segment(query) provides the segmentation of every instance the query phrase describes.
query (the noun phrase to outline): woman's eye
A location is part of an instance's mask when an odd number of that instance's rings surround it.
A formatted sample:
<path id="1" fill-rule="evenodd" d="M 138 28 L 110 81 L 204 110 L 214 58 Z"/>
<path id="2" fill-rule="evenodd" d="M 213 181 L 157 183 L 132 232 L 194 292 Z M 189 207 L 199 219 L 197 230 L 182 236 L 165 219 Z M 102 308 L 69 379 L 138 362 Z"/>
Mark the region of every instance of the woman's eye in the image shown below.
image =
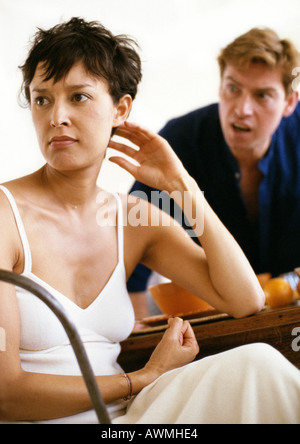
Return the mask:
<path id="1" fill-rule="evenodd" d="M 49 104 L 49 100 L 44 97 L 38 97 L 34 100 L 35 102 L 38 106 L 44 106 L 48 104 Z"/>
<path id="2" fill-rule="evenodd" d="M 79 94 L 74 94 L 72 98 L 73 101 L 79 103 L 84 102 L 89 99 L 88 98 L 85 94 L 81 94 L 77 93 Z"/>

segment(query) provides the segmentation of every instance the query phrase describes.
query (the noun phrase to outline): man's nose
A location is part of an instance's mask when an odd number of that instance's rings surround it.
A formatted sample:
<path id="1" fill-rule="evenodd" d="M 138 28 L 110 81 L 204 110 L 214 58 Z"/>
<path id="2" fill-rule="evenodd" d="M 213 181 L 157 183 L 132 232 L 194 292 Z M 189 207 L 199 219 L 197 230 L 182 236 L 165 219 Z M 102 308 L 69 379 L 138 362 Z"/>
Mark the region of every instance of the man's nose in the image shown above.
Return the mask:
<path id="1" fill-rule="evenodd" d="M 69 126 L 71 123 L 67 105 L 63 103 L 59 102 L 58 102 L 53 105 L 50 123 L 50 126 L 54 128 L 64 126 Z"/>
<path id="2" fill-rule="evenodd" d="M 250 116 L 253 114 L 253 104 L 251 96 L 248 94 L 242 94 L 238 99 L 236 106 L 236 113 L 238 117 L 242 118 Z"/>

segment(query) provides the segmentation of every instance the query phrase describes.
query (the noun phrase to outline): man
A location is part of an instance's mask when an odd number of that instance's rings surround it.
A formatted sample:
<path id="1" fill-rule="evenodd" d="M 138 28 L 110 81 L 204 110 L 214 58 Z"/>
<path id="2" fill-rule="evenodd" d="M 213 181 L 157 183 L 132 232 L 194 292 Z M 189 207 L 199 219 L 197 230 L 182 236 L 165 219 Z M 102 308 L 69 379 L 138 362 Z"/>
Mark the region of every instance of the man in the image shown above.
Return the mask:
<path id="1" fill-rule="evenodd" d="M 159 133 L 169 142 L 189 172 L 197 181 L 207 200 L 245 252 L 256 273 L 268 272 L 275 275 L 290 271 L 300 265 L 300 108 L 298 101 L 298 93 L 293 89 L 295 68 L 300 66 L 300 57 L 293 44 L 286 40 L 280 40 L 273 30 L 255 28 L 246 33 L 222 50 L 218 60 L 221 74 L 220 103 L 211 105 L 170 121 Z M 140 265 L 128 282 L 129 292 L 145 291 L 150 272 Z M 138 192 L 145 191 L 151 201 L 151 190 L 136 182 L 132 191 Z"/>

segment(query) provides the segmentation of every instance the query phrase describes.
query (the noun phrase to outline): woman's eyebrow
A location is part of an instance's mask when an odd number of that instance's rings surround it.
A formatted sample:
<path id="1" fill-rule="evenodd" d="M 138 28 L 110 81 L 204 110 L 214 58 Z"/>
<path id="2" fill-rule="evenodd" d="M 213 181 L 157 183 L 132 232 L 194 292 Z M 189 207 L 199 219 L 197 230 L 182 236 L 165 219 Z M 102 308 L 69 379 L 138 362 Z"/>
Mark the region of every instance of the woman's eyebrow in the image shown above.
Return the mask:
<path id="1" fill-rule="evenodd" d="M 83 83 L 81 84 L 67 85 L 66 88 L 72 90 L 84 88 L 88 87 L 89 88 L 93 88 L 95 87 L 91 84 L 87 83 Z"/>
<path id="2" fill-rule="evenodd" d="M 33 87 L 32 92 L 43 93 L 47 92 L 47 89 L 45 88 L 34 88 Z"/>
<path id="3" fill-rule="evenodd" d="M 93 88 L 95 87 L 91 84 L 87 83 L 80 83 L 82 84 L 66 85 L 66 89 L 73 90 L 80 89 L 88 87 L 89 88 Z M 32 92 L 42 93 L 46 93 L 48 90 L 48 88 L 36 87 L 32 89 Z"/>

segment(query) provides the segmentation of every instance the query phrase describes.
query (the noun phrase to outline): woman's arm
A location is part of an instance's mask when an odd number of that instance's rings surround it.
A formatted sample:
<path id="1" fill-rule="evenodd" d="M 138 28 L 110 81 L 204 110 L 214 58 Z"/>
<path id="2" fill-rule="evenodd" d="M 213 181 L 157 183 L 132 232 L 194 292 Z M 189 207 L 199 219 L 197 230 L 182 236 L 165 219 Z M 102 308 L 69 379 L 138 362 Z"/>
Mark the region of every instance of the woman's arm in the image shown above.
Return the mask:
<path id="1" fill-rule="evenodd" d="M 203 248 L 198 246 L 173 222 L 167 226 L 151 227 L 151 237 L 143 259 L 144 264 L 157 271 L 193 292 L 219 310 L 236 317 L 241 317 L 253 314 L 262 308 L 265 300 L 263 291 L 247 259 L 237 243 L 210 207 L 195 181 L 187 172 L 167 142 L 161 137 L 136 125 L 127 122 L 118 130 L 117 135 L 126 138 L 138 146 L 139 150 L 112 141 L 109 146 L 133 158 L 139 165 L 135 165 L 120 156 L 109 159 L 129 172 L 139 181 L 149 186 L 168 192 L 175 200 L 186 215 L 190 215 L 190 221 L 197 234 Z"/>

